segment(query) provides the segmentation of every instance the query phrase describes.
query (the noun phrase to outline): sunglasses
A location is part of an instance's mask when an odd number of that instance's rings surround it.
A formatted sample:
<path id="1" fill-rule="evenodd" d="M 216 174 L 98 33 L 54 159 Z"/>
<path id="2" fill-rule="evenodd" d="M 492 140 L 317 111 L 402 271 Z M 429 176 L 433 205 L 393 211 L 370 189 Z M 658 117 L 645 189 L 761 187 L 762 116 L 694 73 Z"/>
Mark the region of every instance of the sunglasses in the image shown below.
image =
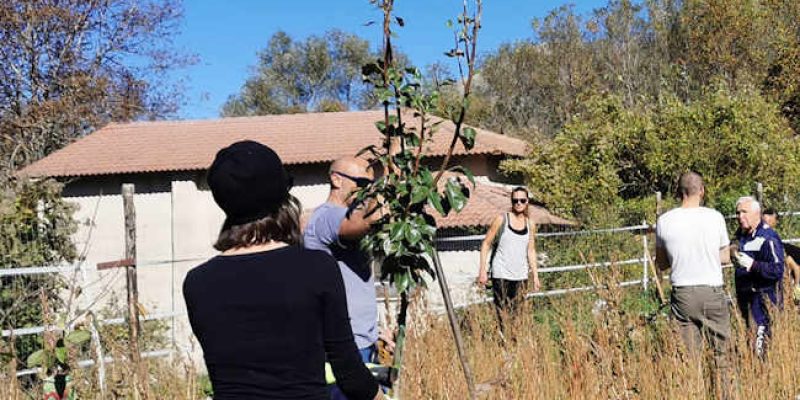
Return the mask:
<path id="1" fill-rule="evenodd" d="M 333 171 L 332 173 L 348 179 L 354 182 L 358 188 L 363 188 L 373 183 L 372 179 L 364 177 L 356 177 L 348 175 L 338 171 Z"/>
<path id="2" fill-rule="evenodd" d="M 512 204 L 524 204 L 528 203 L 528 199 L 526 198 L 511 198 Z"/>

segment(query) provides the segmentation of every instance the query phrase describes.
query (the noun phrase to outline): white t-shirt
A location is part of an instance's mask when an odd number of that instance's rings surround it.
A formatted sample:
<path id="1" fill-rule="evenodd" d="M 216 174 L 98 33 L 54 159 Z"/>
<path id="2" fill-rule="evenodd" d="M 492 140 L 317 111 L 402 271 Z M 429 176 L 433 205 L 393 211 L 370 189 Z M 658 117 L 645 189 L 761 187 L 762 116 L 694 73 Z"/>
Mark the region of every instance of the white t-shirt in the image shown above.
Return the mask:
<path id="1" fill-rule="evenodd" d="M 730 244 L 726 226 L 723 216 L 717 211 L 706 207 L 695 207 L 691 208 L 676 208 L 667 212 L 658 218 L 656 232 L 657 247 L 665 247 L 671 267 L 671 281 L 673 286 L 693 286 L 700 285 L 723 286 L 723 277 L 719 252 L 721 248 Z"/>

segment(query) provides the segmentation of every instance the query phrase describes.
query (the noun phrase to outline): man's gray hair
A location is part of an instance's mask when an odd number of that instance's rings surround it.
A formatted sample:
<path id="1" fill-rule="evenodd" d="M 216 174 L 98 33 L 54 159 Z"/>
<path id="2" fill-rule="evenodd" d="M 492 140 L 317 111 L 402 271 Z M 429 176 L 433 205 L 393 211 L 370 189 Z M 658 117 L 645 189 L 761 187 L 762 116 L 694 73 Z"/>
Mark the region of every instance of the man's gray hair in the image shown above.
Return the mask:
<path id="1" fill-rule="evenodd" d="M 760 211 L 761 209 L 760 203 L 753 197 L 751 196 L 742 196 L 737 200 L 736 204 L 736 208 L 738 208 L 740 204 L 746 203 L 750 203 L 750 210 L 753 211 Z"/>

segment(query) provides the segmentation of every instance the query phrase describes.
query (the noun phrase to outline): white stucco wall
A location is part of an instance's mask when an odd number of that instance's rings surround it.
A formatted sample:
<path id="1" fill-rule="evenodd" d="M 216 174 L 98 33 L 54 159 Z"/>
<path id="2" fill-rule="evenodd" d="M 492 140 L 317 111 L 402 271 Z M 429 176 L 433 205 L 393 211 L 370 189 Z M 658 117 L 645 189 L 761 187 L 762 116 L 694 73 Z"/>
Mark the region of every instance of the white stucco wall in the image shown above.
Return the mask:
<path id="1" fill-rule="evenodd" d="M 140 301 L 149 314 L 186 313 L 182 292 L 182 281 L 189 270 L 216 254 L 212 246 L 225 217 L 215 204 L 211 195 L 198 176 L 187 175 L 171 176 L 164 174 L 156 177 L 140 178 L 88 179 L 73 185 L 72 189 L 65 191 L 65 198 L 79 206 L 75 217 L 82 223 L 74 238 L 84 256 L 84 274 L 80 285 L 84 288 L 83 305 L 86 306 L 100 298 L 93 307 L 97 310 L 107 306 L 109 301 L 116 295 L 118 306 L 125 307 L 125 276 L 123 268 L 98 272 L 95 267 L 97 263 L 122 259 L 124 255 L 124 223 L 122 199 L 119 188 L 123 182 L 133 182 L 136 186 L 134 201 L 136 211 L 138 282 Z M 444 252 L 440 254 L 455 304 L 461 304 L 474 294 L 472 284 L 477 273 L 479 251 L 466 252 Z M 309 210 L 321 205 L 328 196 L 328 184 L 315 182 L 311 177 L 301 177 L 300 181 L 306 184 L 293 187 L 292 192 L 301 202 L 304 209 Z M 196 361 L 201 361 L 199 347 L 192 343 L 193 339 L 186 316 L 176 317 L 173 332 L 178 346 L 190 352 Z M 443 308 L 438 283 L 431 281 L 428 298 L 434 310 Z"/>
<path id="2" fill-rule="evenodd" d="M 165 175 L 155 184 L 130 179 L 136 186 L 134 204 L 136 213 L 137 247 L 136 251 L 139 299 L 148 314 L 185 313 L 182 291 L 182 283 L 187 271 L 216 254 L 212 246 L 224 219 L 224 215 L 214 202 L 209 190 L 198 186 L 198 179 L 171 179 Z M 67 200 L 78 206 L 74 217 L 81 223 L 73 238 L 83 258 L 78 284 L 84 292 L 80 298 L 82 307 L 91 305 L 96 311 L 108 307 L 113 303 L 120 308 L 125 306 L 125 269 L 97 271 L 97 263 L 124 259 L 124 225 L 123 202 L 119 191 L 124 178 L 111 181 L 94 182 L 88 179 L 73 185 L 72 189 L 64 192 Z M 328 186 L 324 184 L 296 186 L 292 191 L 306 210 L 324 203 L 328 193 Z M 191 346 L 191 333 L 186 316 L 176 317 L 174 334 L 177 344 L 183 348 L 199 350 L 196 346 Z"/>
<path id="3" fill-rule="evenodd" d="M 438 253 L 440 258 L 453 303 L 457 305 L 465 304 L 468 300 L 474 300 L 479 294 L 474 285 L 477 277 L 480 257 L 480 251 L 450 251 Z M 440 287 L 438 282 L 432 281 L 428 283 L 429 290 L 428 299 L 431 310 L 437 312 L 444 310 L 444 304 L 441 293 Z"/>

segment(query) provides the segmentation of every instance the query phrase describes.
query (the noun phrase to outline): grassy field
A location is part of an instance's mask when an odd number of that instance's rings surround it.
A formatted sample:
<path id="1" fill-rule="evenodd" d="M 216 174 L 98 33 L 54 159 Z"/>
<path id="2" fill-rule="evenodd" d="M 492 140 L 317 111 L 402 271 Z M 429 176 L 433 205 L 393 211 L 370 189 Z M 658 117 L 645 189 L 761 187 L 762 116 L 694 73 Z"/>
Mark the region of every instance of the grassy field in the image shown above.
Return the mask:
<path id="1" fill-rule="evenodd" d="M 643 294 L 639 288 L 619 289 L 612 284 L 597 295 L 578 295 L 550 300 L 541 300 L 527 304 L 505 340 L 499 338 L 493 310 L 490 306 L 475 307 L 463 315 L 462 327 L 468 347 L 469 360 L 479 385 L 480 399 L 698 399 L 715 398 L 719 393 L 713 388 L 709 353 L 693 358 L 688 356 L 680 341 L 680 337 L 667 317 L 668 307 L 659 312 L 653 294 Z M 775 313 L 774 332 L 766 362 L 754 357 L 751 337 L 737 311 L 732 319 L 731 368 L 725 375 L 729 379 L 732 399 L 794 399 L 800 397 L 800 311 L 796 305 L 787 303 L 783 311 Z M 410 339 L 402 385 L 403 399 L 468 399 L 465 380 L 456 356 L 447 321 L 437 320 L 416 329 Z"/>
<path id="2" fill-rule="evenodd" d="M 668 316 L 668 308 L 660 308 L 653 292 L 642 292 L 640 287 L 620 288 L 614 284 L 622 277 L 612 272 L 595 278 L 602 290 L 598 292 L 536 299 L 523 305 L 518 318 L 510 325 L 504 339 L 500 338 L 493 308 L 489 305 L 479 305 L 461 311 L 460 318 L 470 364 L 479 384 L 480 399 L 698 399 L 715 398 L 711 369 L 706 361 L 710 354 L 694 358 L 687 356 Z M 738 313 L 734 312 L 730 370 L 725 374 L 731 382 L 732 399 L 796 399 L 800 392 L 800 309 L 788 301 L 783 311 L 774 310 L 774 332 L 767 361 L 754 358 L 751 337 Z M 456 355 L 447 321 L 441 317 L 417 312 L 412 315 L 405 362 L 400 384 L 402 399 L 468 399 L 465 380 Z M 211 385 L 188 363 L 178 358 L 173 360 L 148 360 L 149 384 L 147 391 L 150 399 L 204 399 Z M 133 399 L 132 366 L 125 362 L 107 364 L 105 395 L 101 395 L 95 368 L 74 370 L 74 389 L 80 399 Z M 12 378 L 16 365 L 8 362 L 0 378 L 0 399 L 39 399 L 41 391 L 36 379 L 28 382 Z M 123 358 L 128 351 L 122 340 L 117 347 L 110 341 L 107 355 Z"/>

